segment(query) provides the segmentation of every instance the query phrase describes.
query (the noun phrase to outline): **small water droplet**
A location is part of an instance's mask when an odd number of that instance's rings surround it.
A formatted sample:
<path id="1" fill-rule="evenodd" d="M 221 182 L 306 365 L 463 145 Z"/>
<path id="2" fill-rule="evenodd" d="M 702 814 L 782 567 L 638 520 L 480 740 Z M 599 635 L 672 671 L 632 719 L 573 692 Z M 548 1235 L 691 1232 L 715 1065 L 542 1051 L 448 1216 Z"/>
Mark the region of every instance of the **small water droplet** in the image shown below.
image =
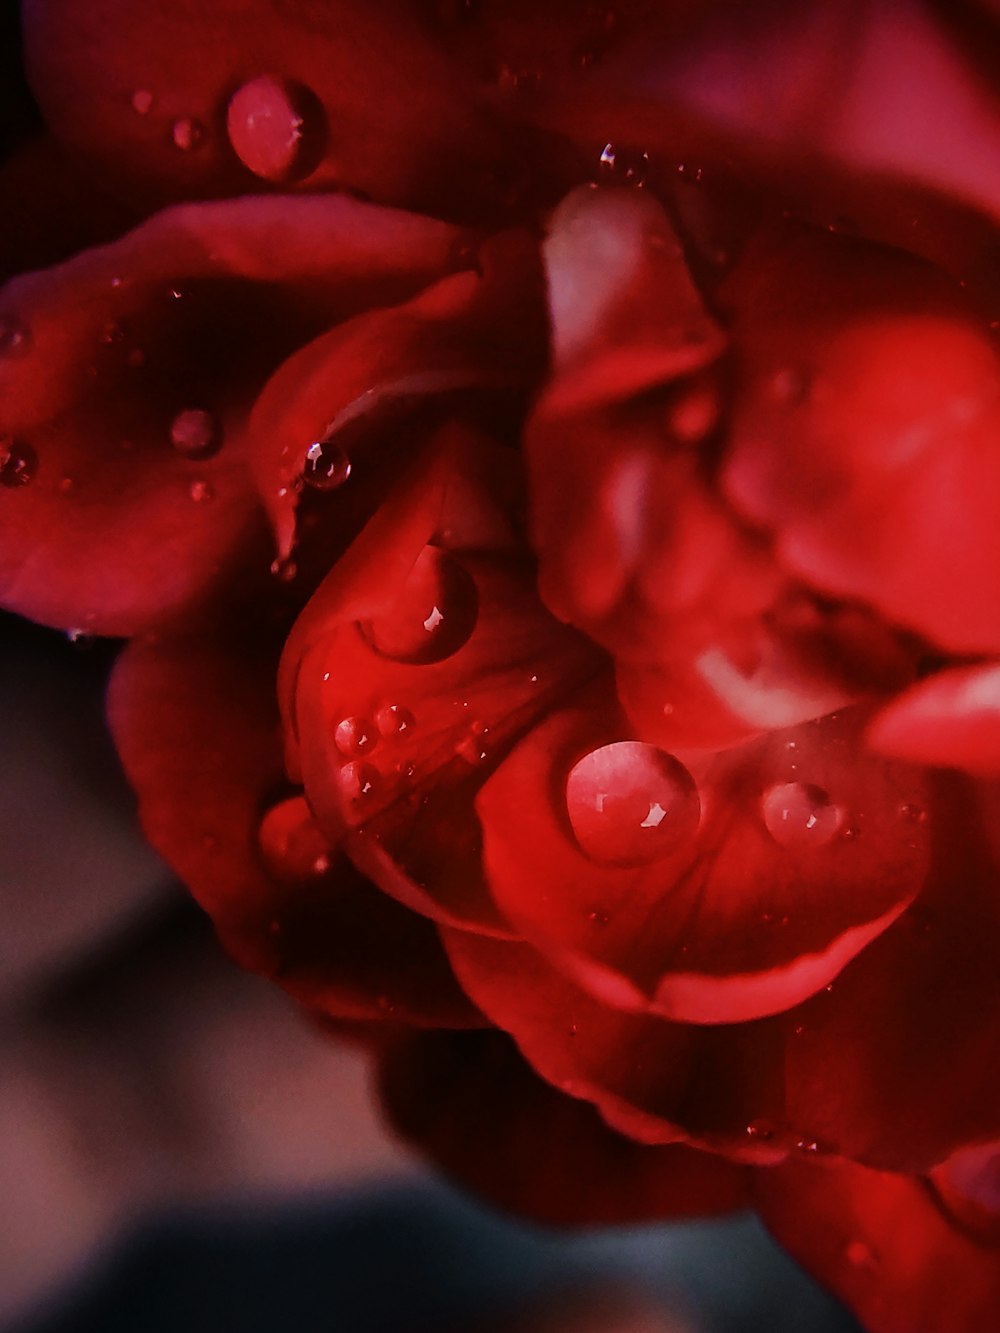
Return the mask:
<path id="1" fill-rule="evenodd" d="M 338 775 L 338 779 L 341 791 L 345 798 L 353 802 L 363 801 L 371 797 L 376 791 L 379 784 L 378 770 L 371 765 L 360 761 L 350 761 L 342 766 Z"/>
<path id="2" fill-rule="evenodd" d="M 399 704 L 391 704 L 378 709 L 375 715 L 375 723 L 380 735 L 387 738 L 408 732 L 414 726 L 414 717 L 405 707 Z"/>
<path id="3" fill-rule="evenodd" d="M 199 408 L 189 408 L 181 411 L 173 418 L 170 428 L 170 438 L 173 448 L 179 453 L 188 458 L 201 460 L 213 456 L 221 449 L 222 437 L 215 418 L 209 411 Z"/>
<path id="4" fill-rule="evenodd" d="M 10 489 L 14 489 L 28 485 L 35 477 L 38 465 L 37 455 L 33 447 L 29 444 L 9 438 L 0 438 L 0 485 Z"/>
<path id="5" fill-rule="evenodd" d="M 599 180 L 607 182 L 626 184 L 638 188 L 645 184 L 650 164 L 649 155 L 644 151 L 629 148 L 607 142 L 600 155 L 598 164 Z"/>
<path id="6" fill-rule="evenodd" d="M 82 629 L 77 628 L 73 628 L 66 631 L 65 637 L 70 645 L 76 649 L 82 651 L 89 649 L 95 644 L 95 637 Z"/>
<path id="7" fill-rule="evenodd" d="M 849 1242 L 845 1248 L 845 1257 L 852 1266 L 860 1268 L 872 1268 L 876 1266 L 876 1256 L 870 1245 L 858 1238 Z"/>
<path id="8" fill-rule="evenodd" d="M 471 723 L 467 733 L 456 743 L 456 754 L 467 762 L 475 766 L 486 761 L 488 757 L 488 752 L 486 738 L 490 730 L 488 726 L 478 720 Z"/>
<path id="9" fill-rule="evenodd" d="M 264 75 L 245 83 L 232 95 L 227 110 L 227 133 L 233 151 L 247 169 L 259 178 L 276 183 L 301 180 L 316 168 L 324 152 L 327 137 L 325 112 L 322 103 L 310 89 L 289 80 Z"/>
<path id="10" fill-rule="evenodd" d="M 136 113 L 142 116 L 148 115 L 154 105 L 154 96 L 148 89 L 136 89 L 131 96 L 131 106 Z"/>
<path id="11" fill-rule="evenodd" d="M 175 120 L 172 126 L 172 139 L 175 146 L 182 151 L 186 152 L 194 150 L 201 145 L 205 137 L 205 128 L 199 121 L 189 117 L 183 117 Z"/>
<path id="12" fill-rule="evenodd" d="M 30 343 L 30 334 L 26 325 L 14 316 L 10 315 L 1 315 L 0 320 L 0 356 L 10 356 L 22 354 L 27 350 Z"/>
<path id="13" fill-rule="evenodd" d="M 210 484 L 200 478 L 192 481 L 189 487 L 189 494 L 192 501 L 200 504 L 210 502 L 214 497 L 214 491 Z"/>
<path id="14" fill-rule="evenodd" d="M 329 440 L 321 440 L 311 443 L 306 451 L 303 468 L 303 479 L 310 486 L 318 490 L 329 491 L 338 489 L 349 479 L 352 469 L 351 461 L 344 450 Z"/>
<path id="15" fill-rule="evenodd" d="M 273 878 L 282 883 L 295 884 L 308 882 L 329 867 L 330 846 L 328 841 L 318 826 L 303 796 L 293 795 L 277 802 L 265 812 L 258 829 L 258 844 L 266 867 Z"/>
<path id="16" fill-rule="evenodd" d="M 58 483 L 58 490 L 63 494 L 70 494 L 75 490 L 76 484 L 75 479 L 65 475 Z"/>
<path id="17" fill-rule="evenodd" d="M 459 651 L 474 631 L 478 614 L 478 596 L 474 579 L 456 558 L 436 547 L 429 545 L 423 548 L 393 605 L 377 618 L 357 624 L 360 634 L 379 655 L 393 660 L 417 664 L 426 664 L 441 661 Z"/>
<path id="18" fill-rule="evenodd" d="M 336 726 L 334 738 L 338 749 L 345 755 L 358 755 L 367 753 L 374 749 L 378 742 L 378 735 L 371 721 L 362 717 L 353 716 L 342 719 Z"/>
<path id="19" fill-rule="evenodd" d="M 907 802 L 901 805 L 899 809 L 899 814 L 904 820 L 915 823 L 925 823 L 927 820 L 927 811 L 919 805 Z"/>
<path id="20" fill-rule="evenodd" d="M 594 862 L 623 865 L 643 865 L 667 855 L 694 835 L 700 816 L 700 801 L 695 783 L 686 769 L 674 757 L 652 745 L 635 741 L 620 741 L 592 750 L 573 766 L 566 781 L 566 807 L 574 834 L 583 852 Z"/>
<path id="21" fill-rule="evenodd" d="M 844 809 L 831 801 L 825 790 L 813 785 L 793 782 L 773 785 L 762 797 L 761 807 L 764 823 L 771 837 L 782 847 L 799 850 L 819 848 L 828 844 L 841 829 L 845 818 Z"/>
<path id="22" fill-rule="evenodd" d="M 299 570 L 296 563 L 292 558 L 274 558 L 270 566 L 270 572 L 272 576 L 283 582 L 292 582 L 296 577 Z"/>
<path id="23" fill-rule="evenodd" d="M 711 385 L 699 385 L 679 397 L 668 412 L 667 425 L 669 433 L 682 444 L 699 444 L 713 431 L 719 420 L 720 407 L 718 395 Z"/>
<path id="24" fill-rule="evenodd" d="M 763 1142 L 771 1142 L 776 1136 L 776 1130 L 770 1121 L 763 1119 L 756 1119 L 747 1124 L 746 1133 L 749 1138 Z"/>

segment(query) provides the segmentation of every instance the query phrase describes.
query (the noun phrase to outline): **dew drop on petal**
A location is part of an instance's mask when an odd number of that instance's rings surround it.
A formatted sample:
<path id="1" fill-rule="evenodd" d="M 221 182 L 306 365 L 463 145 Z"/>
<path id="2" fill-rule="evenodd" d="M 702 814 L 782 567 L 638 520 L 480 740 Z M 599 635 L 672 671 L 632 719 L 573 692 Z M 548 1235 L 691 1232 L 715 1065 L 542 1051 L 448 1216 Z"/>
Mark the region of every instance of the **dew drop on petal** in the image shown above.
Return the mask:
<path id="1" fill-rule="evenodd" d="M 341 792 L 346 799 L 355 802 L 362 802 L 374 795 L 379 785 L 379 771 L 371 765 L 361 761 L 350 761 L 341 767 L 338 777 Z"/>
<path id="2" fill-rule="evenodd" d="M 326 142 L 325 115 L 322 104 L 311 90 L 288 80 L 265 75 L 246 82 L 233 95 L 227 108 L 227 131 L 231 147 L 245 167 L 259 178 L 277 183 L 300 180 L 313 171 L 321 158 Z"/>
<path id="3" fill-rule="evenodd" d="M 174 145 L 182 151 L 188 152 L 198 147 L 203 141 L 205 137 L 205 130 L 203 125 L 195 119 L 188 117 L 183 117 L 174 121 L 171 132 Z"/>
<path id="4" fill-rule="evenodd" d="M 417 664 L 427 664 L 441 661 L 457 652 L 467 641 L 474 631 L 478 614 L 478 595 L 474 580 L 462 564 L 454 557 L 437 547 L 429 545 L 423 548 L 393 605 L 378 617 L 358 624 L 360 634 L 379 655 L 393 660 Z"/>
<path id="5" fill-rule="evenodd" d="M 214 491 L 210 484 L 200 478 L 192 481 L 189 487 L 189 494 L 193 502 L 200 504 L 210 502 L 214 497 Z"/>
<path id="6" fill-rule="evenodd" d="M 38 465 L 37 455 L 33 447 L 27 443 L 8 438 L 0 438 L 0 485 L 10 489 L 26 486 L 34 479 Z"/>
<path id="7" fill-rule="evenodd" d="M 176 451 L 186 457 L 194 459 L 205 459 L 217 453 L 221 446 L 222 438 L 213 414 L 201 408 L 189 408 L 181 411 L 174 417 L 170 427 L 170 437 L 172 445 Z"/>
<path id="8" fill-rule="evenodd" d="M 330 865 L 330 844 L 316 823 L 303 796 L 295 795 L 277 802 L 264 815 L 258 828 L 258 843 L 265 866 L 272 877 L 282 883 L 294 884 L 306 882 L 325 871 Z"/>
<path id="9" fill-rule="evenodd" d="M 414 726 L 414 718 L 411 712 L 402 705 L 393 703 L 385 706 L 377 710 L 374 720 L 380 735 L 386 738 L 401 735 L 409 731 Z"/>
<path id="10" fill-rule="evenodd" d="M 826 846 L 841 830 L 845 821 L 845 810 L 831 800 L 827 792 L 815 785 L 793 782 L 774 785 L 765 792 L 760 803 L 764 824 L 771 836 L 780 846 L 791 849 L 811 849 Z"/>
<path id="11" fill-rule="evenodd" d="M 375 726 L 367 718 L 353 716 L 342 719 L 335 728 L 334 737 L 337 747 L 344 755 L 359 755 L 367 753 L 374 749 L 379 739 Z"/>
<path id="12" fill-rule="evenodd" d="M 133 109 L 138 115 L 145 116 L 151 111 L 154 103 L 154 98 L 152 93 L 147 89 L 136 89 L 131 96 L 131 105 Z"/>
<path id="13" fill-rule="evenodd" d="M 693 778 L 677 759 L 654 746 L 639 741 L 620 741 L 594 749 L 572 767 L 566 783 L 566 804 L 572 830 L 581 849 L 594 862 L 622 865 L 642 865 L 656 860 L 682 846 L 695 834 L 700 816 L 700 800 Z"/>
<path id="14" fill-rule="evenodd" d="M 271 575 L 280 581 L 288 583 L 293 581 L 297 577 L 298 569 L 296 562 L 292 559 L 279 557 L 272 561 L 270 568 Z"/>
<path id="15" fill-rule="evenodd" d="M 306 450 L 302 474 L 305 482 L 310 486 L 318 490 L 331 491 L 339 488 L 349 479 L 352 469 L 351 461 L 345 451 L 333 442 L 320 440 L 312 442 Z"/>
<path id="16" fill-rule="evenodd" d="M 83 651 L 92 647 L 95 642 L 95 637 L 82 629 L 76 628 L 71 628 L 66 631 L 65 636 L 68 643 L 77 650 Z"/>
<path id="17" fill-rule="evenodd" d="M 30 334 L 28 328 L 22 321 L 11 315 L 1 315 L 0 320 L 0 356 L 11 356 L 20 354 L 26 351 L 30 341 Z"/>
<path id="18" fill-rule="evenodd" d="M 649 156 L 646 152 L 608 142 L 604 145 L 598 161 L 598 179 L 603 182 L 628 185 L 639 188 L 645 184 L 650 164 Z"/>

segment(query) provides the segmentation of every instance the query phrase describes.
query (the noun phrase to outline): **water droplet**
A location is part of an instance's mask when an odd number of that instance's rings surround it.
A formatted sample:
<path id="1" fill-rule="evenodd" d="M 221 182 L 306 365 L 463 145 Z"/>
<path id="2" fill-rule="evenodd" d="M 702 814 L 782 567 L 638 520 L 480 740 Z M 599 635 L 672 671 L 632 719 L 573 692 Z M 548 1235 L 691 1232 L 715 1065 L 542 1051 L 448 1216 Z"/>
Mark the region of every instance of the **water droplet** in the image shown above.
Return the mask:
<path id="1" fill-rule="evenodd" d="M 386 738 L 402 734 L 409 731 L 414 726 L 414 717 L 404 706 L 397 704 L 391 704 L 378 709 L 375 715 L 376 726 L 381 736 Z"/>
<path id="2" fill-rule="evenodd" d="M 30 341 L 30 334 L 28 328 L 22 321 L 11 315 L 2 315 L 0 319 L 0 356 L 10 356 L 24 353 L 28 348 Z"/>
<path id="3" fill-rule="evenodd" d="M 312 443 L 306 450 L 303 468 L 303 479 L 307 484 L 316 489 L 326 491 L 338 489 L 349 479 L 352 469 L 351 461 L 344 450 L 330 441 L 319 440 Z"/>
<path id="4" fill-rule="evenodd" d="M 771 1142 L 776 1137 L 776 1131 L 772 1123 L 764 1119 L 757 1119 L 747 1124 L 746 1133 L 749 1138 L 764 1142 Z"/>
<path id="5" fill-rule="evenodd" d="M 700 816 L 700 802 L 695 783 L 686 769 L 674 757 L 652 745 L 635 741 L 620 741 L 592 750 L 575 764 L 567 777 L 566 798 L 568 815 L 577 841 L 587 856 L 596 862 L 623 865 L 642 865 L 667 855 L 694 835 Z"/>
<path id="6" fill-rule="evenodd" d="M 172 128 L 172 139 L 175 146 L 185 152 L 195 150 L 205 139 L 205 130 L 203 125 L 193 118 L 183 117 L 174 121 Z"/>
<path id="7" fill-rule="evenodd" d="M 379 784 L 379 773 L 372 765 L 358 761 L 351 761 L 341 767 L 338 778 L 341 791 L 345 798 L 354 802 L 365 800 L 374 794 Z"/>
<path id="8" fill-rule="evenodd" d="M 63 494 L 70 494 L 75 490 L 76 482 L 74 478 L 65 475 L 58 483 L 58 490 Z"/>
<path id="9" fill-rule="evenodd" d="M 66 630 L 65 636 L 68 643 L 77 650 L 83 651 L 92 647 L 95 642 L 95 637 L 84 630 L 77 628 Z"/>
<path id="10" fill-rule="evenodd" d="M 915 823 L 925 823 L 927 819 L 927 811 L 922 807 L 913 803 L 905 803 L 900 806 L 899 811 L 900 816 L 905 820 Z"/>
<path id="11" fill-rule="evenodd" d="M 258 830 L 258 844 L 266 867 L 272 877 L 282 883 L 293 884 L 307 882 L 328 869 L 330 862 L 330 844 L 318 826 L 303 796 L 295 795 L 279 801 L 264 814 Z"/>
<path id="12" fill-rule="evenodd" d="M 198 479 L 191 482 L 189 489 L 190 498 L 196 503 L 206 503 L 210 501 L 214 498 L 214 491 L 210 484 L 201 479 Z"/>
<path id="13" fill-rule="evenodd" d="M 603 181 L 625 184 L 640 188 L 645 184 L 649 168 L 649 156 L 646 152 L 616 145 L 610 142 L 605 144 L 600 156 L 598 166 L 599 178 Z"/>
<path id="14" fill-rule="evenodd" d="M 136 113 L 142 116 L 148 115 L 154 105 L 154 98 L 152 93 L 146 89 L 136 89 L 131 96 L 131 106 Z"/>
<path id="15" fill-rule="evenodd" d="M 322 104 L 311 90 L 291 81 L 265 75 L 254 79 L 241 86 L 231 98 L 227 111 L 227 132 L 231 146 L 243 165 L 256 176 L 275 183 L 301 180 L 315 169 L 322 157 L 326 142 L 326 120 Z"/>
<path id="16" fill-rule="evenodd" d="M 719 418 L 720 407 L 718 395 L 711 385 L 699 385 L 679 397 L 669 410 L 667 420 L 668 432 L 682 444 L 696 444 L 701 442 L 714 430 Z"/>
<path id="17" fill-rule="evenodd" d="M 677 175 L 687 182 L 700 183 L 703 178 L 703 169 L 699 166 L 693 166 L 687 163 L 682 162 L 677 165 Z"/>
<path id="18" fill-rule="evenodd" d="M 429 545 L 423 548 L 393 605 L 375 619 L 358 624 L 359 632 L 377 653 L 393 660 L 418 664 L 426 664 L 441 661 L 459 651 L 474 631 L 478 614 L 478 596 L 474 580 L 459 561 L 439 548 Z"/>
<path id="19" fill-rule="evenodd" d="M 216 420 L 209 411 L 199 408 L 188 408 L 179 412 L 171 422 L 170 433 L 171 444 L 177 452 L 188 458 L 201 460 L 216 454 L 221 447 L 222 439 Z"/>
<path id="20" fill-rule="evenodd" d="M 279 557 L 272 561 L 269 569 L 272 576 L 283 582 L 291 582 L 296 578 L 298 571 L 297 563 L 292 559 Z"/>
<path id="21" fill-rule="evenodd" d="M 488 757 L 488 752 L 486 738 L 490 730 L 487 725 L 477 720 L 470 724 L 468 731 L 456 744 L 456 754 L 467 762 L 475 766 L 486 761 Z"/>
<path id="22" fill-rule="evenodd" d="M 0 439 L 0 485 L 12 489 L 28 485 L 34 478 L 38 465 L 37 454 L 31 445 L 8 438 Z"/>
<path id="23" fill-rule="evenodd" d="M 765 826 L 775 842 L 788 849 L 811 849 L 825 846 L 840 832 L 845 820 L 844 809 L 831 801 L 825 790 L 813 785 L 795 782 L 773 785 L 762 797 L 761 808 Z"/>
<path id="24" fill-rule="evenodd" d="M 851 1265 L 860 1268 L 872 1268 L 876 1266 L 876 1256 L 871 1247 L 865 1242 L 859 1239 L 854 1239 L 845 1248 L 845 1256 Z"/>
<path id="25" fill-rule="evenodd" d="M 358 755 L 367 753 L 374 749 L 378 742 L 378 735 L 371 721 L 361 717 L 353 716 L 345 718 L 338 723 L 335 729 L 335 742 L 339 750 L 346 755 Z"/>

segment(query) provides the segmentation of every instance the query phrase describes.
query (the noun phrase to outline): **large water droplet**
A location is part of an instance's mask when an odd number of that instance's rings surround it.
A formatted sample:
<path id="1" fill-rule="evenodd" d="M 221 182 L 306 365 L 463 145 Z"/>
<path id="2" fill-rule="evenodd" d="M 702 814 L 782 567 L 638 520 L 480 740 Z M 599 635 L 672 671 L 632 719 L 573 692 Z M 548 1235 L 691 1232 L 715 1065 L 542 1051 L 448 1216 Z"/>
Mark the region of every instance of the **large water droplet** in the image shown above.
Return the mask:
<path id="1" fill-rule="evenodd" d="M 172 139 L 175 146 L 179 149 L 186 152 L 198 148 L 205 138 L 205 128 L 201 123 L 191 117 L 183 117 L 174 121 L 172 128 Z"/>
<path id="2" fill-rule="evenodd" d="M 474 580 L 462 564 L 454 557 L 437 547 L 428 545 L 421 552 L 393 605 L 382 615 L 358 625 L 360 633 L 376 652 L 390 659 L 417 664 L 435 663 L 451 656 L 465 644 L 475 628 L 478 612 L 478 596 Z"/>
<path id="3" fill-rule="evenodd" d="M 811 849 L 826 846 L 844 826 L 846 816 L 843 808 L 831 801 L 827 792 L 814 785 L 795 782 L 774 785 L 762 796 L 761 807 L 764 823 L 771 836 L 779 845 L 791 849 Z"/>
<path id="4" fill-rule="evenodd" d="M 265 865 L 272 877 L 283 883 L 293 884 L 305 882 L 325 872 L 330 865 L 330 844 L 318 827 L 304 798 L 300 794 L 280 800 L 265 813 L 258 830 L 258 842 Z"/>
<path id="5" fill-rule="evenodd" d="M 700 800 L 692 776 L 674 757 L 651 745 L 636 741 L 620 741 L 592 750 L 575 764 L 567 777 L 566 800 L 568 814 L 576 840 L 589 858 L 597 862 L 620 865 L 639 865 L 649 863 L 669 854 L 693 836 L 700 818 Z"/>
<path id="6" fill-rule="evenodd" d="M 174 417 L 170 427 L 170 437 L 172 445 L 180 454 L 193 459 L 205 459 L 217 453 L 221 447 L 222 436 L 213 414 L 201 408 L 189 408 L 181 411 Z"/>
<path id="7" fill-rule="evenodd" d="M 0 485 L 12 489 L 27 485 L 34 479 L 38 465 L 37 455 L 32 445 L 9 438 L 0 439 Z"/>
<path id="8" fill-rule="evenodd" d="M 320 440 L 312 443 L 306 451 L 302 474 L 305 482 L 312 487 L 320 490 L 329 491 L 337 489 L 349 479 L 352 469 L 351 461 L 345 451 L 333 442 Z"/>
<path id="9" fill-rule="evenodd" d="M 0 356 L 8 356 L 20 354 L 27 350 L 30 340 L 30 334 L 26 325 L 14 316 L 10 315 L 1 315 L 0 320 Z"/>
<path id="10" fill-rule="evenodd" d="M 272 182 L 299 181 L 314 170 L 323 154 L 326 138 L 325 114 L 321 102 L 309 89 L 287 80 L 265 75 L 254 79 L 240 87 L 230 100 L 227 112 L 227 133 L 234 152 L 253 175 Z"/>
<path id="11" fill-rule="evenodd" d="M 346 755 L 359 755 L 368 753 L 376 747 L 379 738 L 375 726 L 366 718 L 353 716 L 340 720 L 335 729 L 335 742 L 339 750 Z"/>

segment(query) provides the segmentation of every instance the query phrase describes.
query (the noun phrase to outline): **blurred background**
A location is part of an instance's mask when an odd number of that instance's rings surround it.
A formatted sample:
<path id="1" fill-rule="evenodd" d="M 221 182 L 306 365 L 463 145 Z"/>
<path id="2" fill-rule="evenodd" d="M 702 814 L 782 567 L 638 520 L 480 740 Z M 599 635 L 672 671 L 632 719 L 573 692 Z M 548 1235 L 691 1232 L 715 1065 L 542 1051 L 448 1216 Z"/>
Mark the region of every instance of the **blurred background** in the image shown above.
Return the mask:
<path id="1" fill-rule="evenodd" d="M 239 972 L 219 951 L 207 922 L 144 843 L 103 721 L 103 691 L 115 648 L 0 617 L 0 1329 L 28 1333 L 250 1333 L 285 1329 L 293 1333 L 502 1333 L 849 1333 L 858 1326 L 792 1266 L 751 1219 L 562 1236 L 489 1212 L 443 1184 L 382 1129 L 368 1092 L 365 1064 L 355 1051 L 316 1034 L 272 986 Z"/>

